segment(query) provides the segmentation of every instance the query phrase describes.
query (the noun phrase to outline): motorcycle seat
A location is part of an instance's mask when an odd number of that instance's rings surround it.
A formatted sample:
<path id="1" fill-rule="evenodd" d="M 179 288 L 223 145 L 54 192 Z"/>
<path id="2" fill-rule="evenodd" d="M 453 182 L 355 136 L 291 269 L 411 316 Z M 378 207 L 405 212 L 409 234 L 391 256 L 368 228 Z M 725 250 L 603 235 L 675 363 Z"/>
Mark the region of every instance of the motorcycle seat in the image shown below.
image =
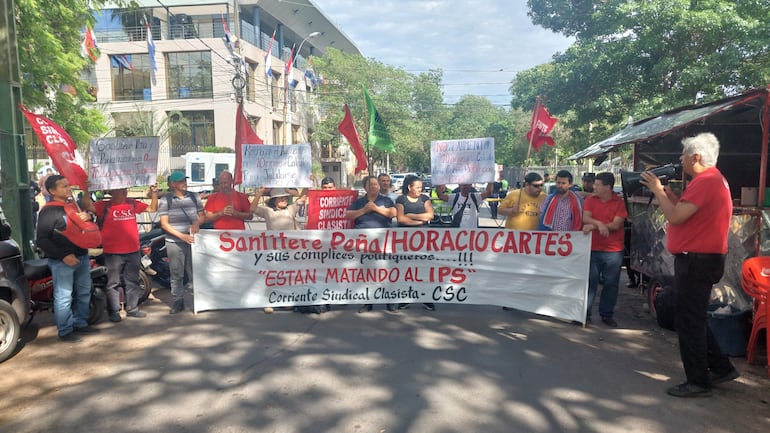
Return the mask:
<path id="1" fill-rule="evenodd" d="M 27 280 L 37 280 L 51 275 L 47 259 L 36 259 L 24 261 L 24 273 Z"/>

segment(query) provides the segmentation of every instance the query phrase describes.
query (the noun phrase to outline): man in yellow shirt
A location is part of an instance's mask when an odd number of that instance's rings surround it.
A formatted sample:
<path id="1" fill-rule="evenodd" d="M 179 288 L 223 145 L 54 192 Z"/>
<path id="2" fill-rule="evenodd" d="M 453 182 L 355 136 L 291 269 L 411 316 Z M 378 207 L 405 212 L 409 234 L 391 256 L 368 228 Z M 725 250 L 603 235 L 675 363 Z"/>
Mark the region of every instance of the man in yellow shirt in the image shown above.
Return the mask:
<path id="1" fill-rule="evenodd" d="M 506 195 L 505 199 L 499 204 L 498 213 L 506 217 L 505 227 L 508 229 L 523 230 L 537 230 L 540 213 L 540 206 L 547 196 L 543 189 L 544 181 L 540 174 L 534 172 L 530 172 L 525 176 L 522 188 L 513 191 Z"/>

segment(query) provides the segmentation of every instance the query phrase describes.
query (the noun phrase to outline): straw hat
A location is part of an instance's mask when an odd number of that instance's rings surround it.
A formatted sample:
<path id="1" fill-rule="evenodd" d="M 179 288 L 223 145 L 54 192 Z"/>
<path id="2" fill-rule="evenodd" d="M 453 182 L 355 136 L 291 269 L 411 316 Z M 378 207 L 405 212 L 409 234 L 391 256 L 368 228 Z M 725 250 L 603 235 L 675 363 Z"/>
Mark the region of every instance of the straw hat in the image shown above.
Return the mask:
<path id="1" fill-rule="evenodd" d="M 270 192 L 270 198 L 283 197 L 287 197 L 291 195 L 282 188 L 272 188 Z"/>

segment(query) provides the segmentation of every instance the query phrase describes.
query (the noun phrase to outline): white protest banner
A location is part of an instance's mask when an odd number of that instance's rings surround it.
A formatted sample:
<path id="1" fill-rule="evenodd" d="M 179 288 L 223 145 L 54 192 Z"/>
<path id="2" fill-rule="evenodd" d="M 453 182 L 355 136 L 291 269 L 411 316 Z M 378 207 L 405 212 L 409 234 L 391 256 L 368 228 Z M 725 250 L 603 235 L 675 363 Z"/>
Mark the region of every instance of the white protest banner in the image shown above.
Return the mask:
<path id="1" fill-rule="evenodd" d="M 345 219 L 346 211 L 357 198 L 357 192 L 353 190 L 312 190 L 308 192 L 307 205 L 307 221 L 305 225 L 305 229 L 312 230 L 318 229 L 322 230 L 335 229 L 352 229 L 354 226 L 354 221 Z"/>
<path id="2" fill-rule="evenodd" d="M 247 186 L 280 187 L 311 187 L 312 160 L 310 143 L 282 145 L 242 145 L 242 154 L 243 185 Z"/>
<path id="3" fill-rule="evenodd" d="M 587 287 L 591 237 L 580 232 L 541 232 L 498 229 L 425 229 L 393 228 L 364 230 L 244 231 L 205 230 L 196 234 L 193 246 L 193 261 L 196 311 L 323 304 L 408 303 L 427 302 L 507 306 L 549 316 L 584 322 L 587 309 Z"/>
<path id="4" fill-rule="evenodd" d="M 91 140 L 90 144 L 88 172 L 91 190 L 105 190 L 148 185 L 154 185 L 157 181 L 157 170 L 159 146 L 159 137 L 110 137 Z"/>
<path id="5" fill-rule="evenodd" d="M 496 180 L 494 149 L 494 138 L 476 138 L 472 139 L 431 141 L 431 172 L 433 185 L 458 184 L 467 184 L 492 182 Z"/>

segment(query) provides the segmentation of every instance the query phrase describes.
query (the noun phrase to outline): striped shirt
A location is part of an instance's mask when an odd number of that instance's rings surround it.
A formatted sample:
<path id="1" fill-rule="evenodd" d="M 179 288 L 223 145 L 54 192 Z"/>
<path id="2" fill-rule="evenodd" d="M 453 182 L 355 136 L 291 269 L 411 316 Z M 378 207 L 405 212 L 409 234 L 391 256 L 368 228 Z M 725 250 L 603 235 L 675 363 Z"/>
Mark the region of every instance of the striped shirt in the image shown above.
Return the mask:
<path id="1" fill-rule="evenodd" d="M 199 212 L 203 212 L 203 206 L 197 194 L 193 192 L 187 192 L 183 199 L 177 196 L 172 192 L 168 192 L 171 196 L 171 208 L 169 208 L 169 199 L 165 196 L 159 200 L 158 216 L 168 215 L 169 226 L 182 233 L 189 233 L 190 227 L 193 223 L 197 222 Z M 168 233 L 165 234 L 166 241 L 175 242 L 179 242 L 180 239 Z"/>

